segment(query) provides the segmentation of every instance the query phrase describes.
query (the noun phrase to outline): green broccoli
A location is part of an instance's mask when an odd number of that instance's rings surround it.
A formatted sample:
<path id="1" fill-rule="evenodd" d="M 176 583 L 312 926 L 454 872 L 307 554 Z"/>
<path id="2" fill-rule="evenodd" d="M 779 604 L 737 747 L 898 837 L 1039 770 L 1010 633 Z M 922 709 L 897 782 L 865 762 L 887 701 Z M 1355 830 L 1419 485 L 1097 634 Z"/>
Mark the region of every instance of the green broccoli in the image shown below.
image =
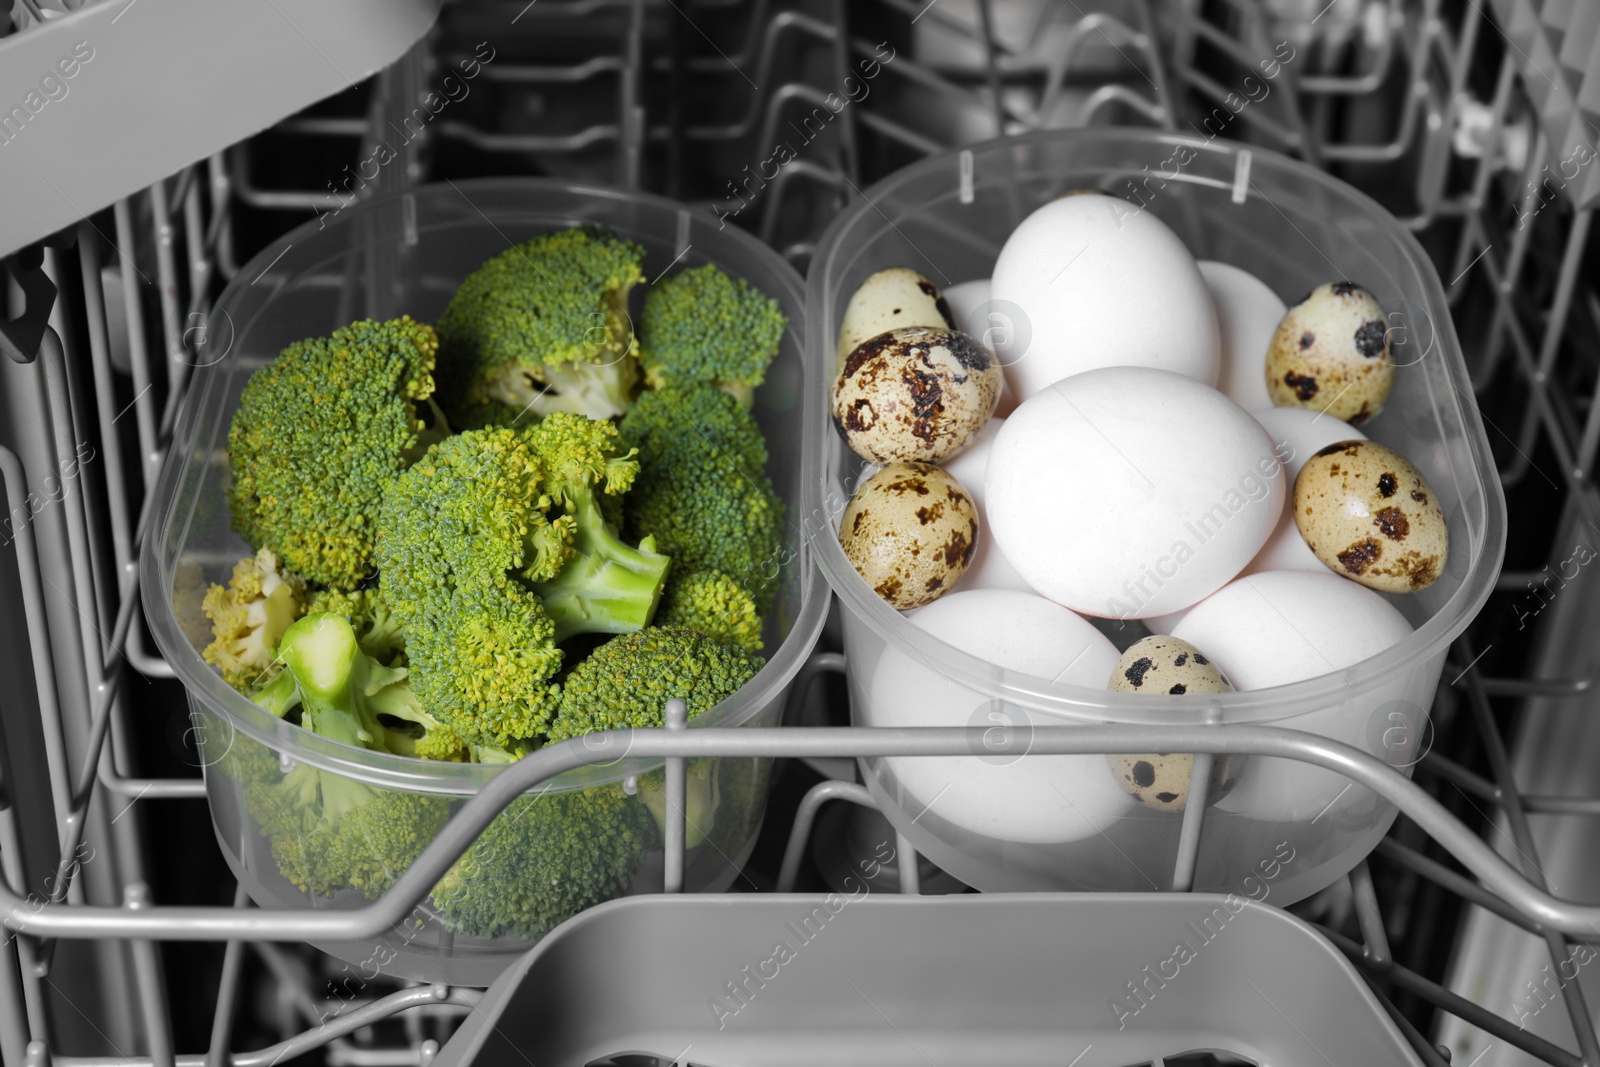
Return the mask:
<path id="1" fill-rule="evenodd" d="M 265 548 L 235 565 L 228 586 L 212 585 L 202 601 L 202 611 L 212 620 L 213 640 L 201 653 L 206 661 L 219 669 L 226 683 L 247 694 L 254 682 L 272 665 L 282 633 L 305 611 L 305 583 L 298 575 L 282 570 L 276 554 Z"/>
<path id="2" fill-rule="evenodd" d="M 344 616 L 351 622 L 362 650 L 385 666 L 402 666 L 406 663 L 404 637 L 399 621 L 389 608 L 378 588 L 365 588 L 352 591 L 323 590 L 312 593 L 306 607 L 306 613 L 331 612 Z"/>
<path id="3" fill-rule="evenodd" d="M 763 659 L 691 629 L 655 628 L 613 638 L 572 669 L 564 683 L 559 711 L 549 730 L 550 743 L 605 730 L 663 726 L 666 701 L 676 697 L 685 700 L 691 720 L 737 692 L 763 666 Z M 687 768 L 686 819 L 686 847 L 693 848 L 704 840 L 714 822 L 721 797 L 715 773 L 716 759 L 691 760 Z M 663 771 L 640 777 L 639 795 L 661 828 L 667 816 Z"/>
<path id="4" fill-rule="evenodd" d="M 555 626 L 557 644 L 579 633 L 626 633 L 640 630 L 651 621 L 667 574 L 668 557 L 655 552 L 653 539 L 646 536 L 636 548 L 623 542 L 605 512 L 603 500 L 626 492 L 639 474 L 639 464 L 629 455 L 617 455 L 618 431 L 613 423 L 558 412 L 547 417 L 528 433 L 528 440 L 544 464 L 543 492 L 551 498 L 559 515 L 572 521 L 561 527 L 571 531 L 570 555 L 555 577 L 530 583 Z"/>
<path id="5" fill-rule="evenodd" d="M 441 401 L 449 415 L 466 425 L 480 426 L 504 421 L 496 414 L 484 415 L 484 408 L 500 402 L 519 413 L 530 409 L 538 416 L 561 410 L 604 420 L 625 411 L 638 380 L 637 345 L 627 310 L 628 291 L 643 278 L 643 248 L 598 227 L 584 226 L 534 237 L 490 259 L 463 281 L 439 320 Z"/>
<path id="6" fill-rule="evenodd" d="M 656 389 L 668 384 L 709 384 L 724 390 L 750 407 L 754 388 L 762 383 L 767 368 L 777 352 L 787 321 L 777 302 L 739 280 L 735 281 L 713 264 L 680 272 L 652 286 L 647 296 L 640 323 L 640 358 L 647 384 Z"/>
<path id="7" fill-rule="evenodd" d="M 254 776 L 246 782 L 245 799 L 263 833 L 268 836 L 281 873 L 303 891 L 327 896 L 350 886 L 371 897 L 381 894 L 432 840 L 449 815 L 443 799 L 379 787 L 301 762 L 275 780 Z M 404 669 L 385 668 L 362 651 L 349 620 L 335 613 L 317 613 L 300 619 L 285 631 L 279 645 L 280 668 L 255 691 L 259 704 L 281 717 L 297 712 L 300 725 L 318 735 L 369 750 L 385 750 L 385 718 L 430 721 L 407 686 Z M 444 754 L 451 747 L 459 751 L 462 742 L 442 729 L 427 735 L 417 747 L 419 755 Z"/>
<path id="8" fill-rule="evenodd" d="M 750 591 L 725 574 L 712 569 L 672 575 L 664 588 L 654 622 L 660 627 L 683 627 L 697 631 L 750 652 L 761 651 L 763 622 Z"/>
<path id="9" fill-rule="evenodd" d="M 653 551 L 648 538 L 636 549 L 623 543 L 605 521 L 600 499 L 627 489 L 638 467 L 630 458 L 615 455 L 616 432 L 612 424 L 558 412 L 529 430 L 491 428 L 460 433 L 435 446 L 392 485 L 381 514 L 378 557 L 384 594 L 404 627 L 414 686 L 426 705 L 471 743 L 500 746 L 539 735 L 553 714 L 559 691 L 552 680 L 563 663 L 559 642 L 583 632 L 615 633 L 636 630 L 650 621 L 669 561 Z"/>
<path id="10" fill-rule="evenodd" d="M 362 321 L 334 331 L 330 337 L 303 340 L 285 348 L 274 361 L 255 371 L 243 391 L 229 431 L 228 448 L 232 478 L 228 493 L 233 526 L 252 546 L 272 548 L 288 568 L 317 583 L 340 589 L 354 588 L 371 570 L 376 513 L 385 487 L 413 456 L 426 427 L 418 416 L 418 405 L 431 397 L 437 340 L 431 328 L 405 317 L 388 322 Z"/>
<path id="11" fill-rule="evenodd" d="M 614 896 L 629 883 L 649 840 L 651 818 L 645 807 L 615 784 L 574 791 L 550 792 L 517 799 L 485 831 L 433 889 L 432 900 L 449 929 L 463 936 L 487 938 L 503 935 L 535 939 L 577 913 Z"/>
<path id="12" fill-rule="evenodd" d="M 657 550 L 671 557 L 680 572 L 717 570 L 751 591 L 758 613 L 769 611 L 782 556 L 783 506 L 766 475 L 767 448 L 754 418 L 732 397 L 710 386 L 671 387 L 644 393 L 619 426 L 624 444 L 637 449 L 641 472 L 625 501 L 628 537 L 654 536 Z"/>
<path id="13" fill-rule="evenodd" d="M 678 628 L 651 627 L 641 632 L 613 637 L 572 669 L 563 683 L 559 709 L 547 735 L 551 743 L 610 729 L 663 726 L 665 703 L 674 697 L 686 700 L 690 719 L 710 709 L 751 680 L 765 660 L 696 631 Z"/>
<path id="14" fill-rule="evenodd" d="M 302 891 L 326 897 L 350 887 L 358 890 L 369 899 L 385 892 L 441 830 L 449 816 L 448 799 L 374 786 L 299 762 L 273 785 L 259 785 L 247 790 L 246 800 L 263 833 L 269 837 L 271 852 L 282 876 Z"/>
<path id="15" fill-rule="evenodd" d="M 260 680 L 250 694 L 257 703 L 282 719 L 296 714 L 300 725 L 316 734 L 369 750 L 390 751 L 389 735 L 396 728 L 410 737 L 402 754 L 445 760 L 465 758 L 463 740 L 429 713 L 412 690 L 405 667 L 386 667 L 363 650 L 350 619 L 330 611 L 305 616 L 286 630 L 277 652 L 281 666 Z"/>
<path id="16" fill-rule="evenodd" d="M 413 688 L 426 706 L 471 743 L 501 746 L 540 734 L 554 711 L 559 691 L 553 680 L 563 661 L 554 624 L 537 596 L 519 578 L 554 578 L 571 554 L 571 517 L 552 520 L 544 513 L 554 505 L 543 490 L 544 469 L 525 432 L 496 428 L 460 433 L 437 445 L 392 483 L 381 510 L 377 551 L 382 592 L 404 629 Z"/>
<path id="17" fill-rule="evenodd" d="M 686 761 L 685 849 L 693 849 L 707 840 L 725 856 L 732 857 L 742 851 L 759 828 L 763 812 L 771 764 L 771 759 L 753 759 L 700 757 Z M 638 777 L 638 795 L 650 811 L 658 828 L 664 833 L 667 810 L 665 791 L 665 770 L 660 769 Z"/>
<path id="18" fill-rule="evenodd" d="M 723 758 L 709 761 L 716 764 L 713 791 L 720 799 L 714 819 L 707 832 L 707 837 L 715 848 L 727 856 L 738 856 L 759 830 L 764 813 L 773 762 L 771 758 Z"/>

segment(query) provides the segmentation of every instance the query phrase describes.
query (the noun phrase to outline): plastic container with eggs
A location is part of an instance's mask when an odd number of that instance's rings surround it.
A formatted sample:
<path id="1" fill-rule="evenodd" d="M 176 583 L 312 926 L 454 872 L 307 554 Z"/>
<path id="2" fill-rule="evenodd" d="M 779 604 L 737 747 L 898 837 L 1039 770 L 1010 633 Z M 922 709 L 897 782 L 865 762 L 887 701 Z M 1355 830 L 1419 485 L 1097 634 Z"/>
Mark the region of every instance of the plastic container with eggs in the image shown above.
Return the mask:
<path id="1" fill-rule="evenodd" d="M 951 320 L 995 353 L 1005 379 L 994 414 L 936 469 L 878 468 L 864 459 L 877 435 L 935 439 L 998 382 L 957 340 L 902 332 L 878 348 L 920 366 L 888 404 L 835 392 L 809 397 L 805 518 L 824 574 L 841 599 L 853 719 L 863 726 L 983 726 L 986 740 L 971 756 L 868 760 L 866 782 L 895 827 L 950 873 L 982 891 L 1168 888 L 1177 858 L 1189 763 L 1182 754 L 1017 755 L 1031 729 L 1042 725 L 1251 723 L 1300 729 L 1359 747 L 1407 774 L 1423 751 L 1428 713 L 1448 647 L 1484 603 L 1504 552 L 1505 507 L 1439 280 L 1416 242 L 1373 200 L 1321 172 L 1268 151 L 1139 131 L 1093 130 L 1022 135 L 934 157 L 892 175 L 836 220 L 818 246 L 807 281 L 810 353 L 837 378 L 855 341 L 835 345 L 852 299 L 862 334 L 924 319 L 935 297 L 885 276 L 886 302 L 859 287 L 884 268 L 910 267 L 941 290 Z M 1338 879 L 1378 842 L 1396 809 L 1333 772 L 1274 757 L 1218 757 L 1213 772 L 1192 887 L 1293 902 Z M 1448 526 L 1410 541 L 1411 592 L 1376 592 L 1335 571 L 1352 515 L 1331 515 L 1318 560 L 1291 515 L 1299 470 L 1313 462 L 1300 504 L 1334 503 L 1341 485 L 1377 485 L 1364 454 L 1316 453 L 1364 436 L 1393 450 L 1403 467 L 1380 491 L 1397 496 L 1420 527 L 1430 511 Z M 1343 380 L 1315 335 L 1268 356 L 1280 319 L 1315 289 L 1306 313 L 1365 353 L 1387 342 L 1388 382 L 1358 363 Z M 918 557 L 956 558 L 977 530 L 975 550 L 946 592 L 937 566 L 839 544 L 921 510 Z M 1282 407 L 1314 371 L 1323 407 Z M 926 606 L 896 611 L 897 589 L 936 589 Z M 1374 313 L 1362 290 L 1379 304 L 1388 326 L 1356 336 Z M 1163 642 L 1124 654 L 1148 634 L 1177 636 L 1193 648 Z M 936 509 L 949 475 L 966 491 Z"/>

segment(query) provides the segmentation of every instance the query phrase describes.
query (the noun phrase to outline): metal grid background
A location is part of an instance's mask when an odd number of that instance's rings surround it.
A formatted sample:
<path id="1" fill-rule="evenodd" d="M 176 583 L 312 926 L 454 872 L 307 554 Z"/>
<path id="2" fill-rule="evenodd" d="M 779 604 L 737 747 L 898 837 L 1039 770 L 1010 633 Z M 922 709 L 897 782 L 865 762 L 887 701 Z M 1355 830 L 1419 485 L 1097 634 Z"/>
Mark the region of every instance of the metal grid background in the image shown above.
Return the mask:
<path id="1" fill-rule="evenodd" d="M 101 458 L 9 542 L 17 569 L 0 586 L 33 642 L 0 628 L 0 646 L 40 723 L 31 732 L 8 713 L 9 751 L 41 753 L 31 777 L 14 762 L 0 800 L 0 874 L 29 904 L 246 904 L 240 894 L 179 884 L 210 834 L 170 669 L 148 650 L 133 582 L 141 512 L 191 367 L 210 357 L 208 303 L 259 246 L 348 197 L 481 172 L 585 175 L 699 201 L 759 234 L 803 270 L 816 236 L 837 208 L 894 167 L 951 144 L 1039 126 L 1135 123 L 1185 130 L 1221 103 L 1230 85 L 1280 38 L 1305 51 L 1271 106 L 1245 109 L 1229 135 L 1297 154 L 1371 191 L 1421 237 L 1444 278 L 1514 517 L 1501 591 L 1455 648 L 1434 710 L 1435 740 L 1416 779 L 1471 832 L 1488 837 L 1536 888 L 1547 889 L 1534 823 L 1543 816 L 1593 820 L 1600 802 L 1518 783 L 1507 738 L 1533 705 L 1581 709 L 1594 685 L 1594 657 L 1564 655 L 1587 591 L 1550 599 L 1549 573 L 1567 558 L 1571 531 L 1600 520 L 1590 476 L 1600 438 L 1596 361 L 1600 306 L 1586 244 L 1591 213 L 1547 178 L 1555 145 L 1529 95 L 1544 72 L 1503 29 L 1523 13 L 1509 0 L 1487 11 L 1477 0 L 1113 0 L 1102 2 L 755 0 L 463 0 L 402 60 L 356 88 L 177 174 L 9 262 L 12 310 L 43 273 L 59 291 L 44 339 L 27 389 L 10 389 L 10 432 L 0 465 L 9 505 L 87 442 Z M 0 1052 L 5 1064 L 269 1064 L 310 1052 L 333 1064 L 425 1064 L 475 999 L 474 991 L 394 984 L 337 996 L 338 965 L 304 948 L 251 940 L 176 945 L 137 940 L 84 943 L 19 936 L 0 955 Z M 1362 969 L 1427 1063 L 1444 1062 L 1431 1040 L 1459 1023 L 1553 1065 L 1600 1064 L 1600 1047 L 1578 982 L 1560 989 L 1572 1031 L 1555 1044 L 1448 989 L 1452 944 L 1462 918 L 1480 908 L 1544 939 L 1552 965 L 1570 956 L 1572 938 L 1474 880 L 1418 823 L 1401 820 L 1369 865 L 1295 910 L 1315 920 Z M 768 184 L 741 184 L 780 124 L 814 106 L 881 40 L 897 49 L 871 93 Z M 447 110 L 369 183 L 345 177 L 449 64 L 486 39 L 496 51 L 473 95 Z M 777 885 L 794 885 L 817 806 L 859 787 L 800 777 L 787 806 L 775 800 Z M 19 0 L 16 33 L 44 9 Z M 825 644 L 812 673 L 839 668 Z M 333 1003 L 343 1008 L 334 1025 L 317 1025 Z M 837 700 L 822 714 L 847 722 Z"/>

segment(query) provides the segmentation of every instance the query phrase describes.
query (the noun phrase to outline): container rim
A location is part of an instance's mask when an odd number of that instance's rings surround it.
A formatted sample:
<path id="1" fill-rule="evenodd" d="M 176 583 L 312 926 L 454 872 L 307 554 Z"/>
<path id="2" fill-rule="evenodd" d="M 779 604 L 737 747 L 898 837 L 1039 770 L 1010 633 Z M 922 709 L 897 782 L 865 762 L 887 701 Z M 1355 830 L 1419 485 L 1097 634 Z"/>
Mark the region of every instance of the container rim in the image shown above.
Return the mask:
<path id="1" fill-rule="evenodd" d="M 816 537 L 818 568 L 849 614 L 868 625 L 888 645 L 961 684 L 1005 698 L 1031 710 L 1076 721 L 1143 723 L 1272 721 L 1371 692 L 1428 657 L 1439 654 L 1467 627 L 1489 596 L 1504 559 L 1507 507 L 1476 403 L 1461 405 L 1461 397 L 1473 394 L 1439 277 L 1415 236 L 1368 195 L 1314 167 L 1272 150 L 1153 130 L 1100 128 L 1028 132 L 954 148 L 907 166 L 865 189 L 859 201 L 838 214 L 818 241 L 807 280 L 807 333 L 814 367 L 833 367 L 832 324 L 825 319 L 826 289 L 819 263 L 825 262 L 844 234 L 863 217 L 874 213 L 894 227 L 895 223 L 877 204 L 905 185 L 935 174 L 972 173 L 962 159 L 1042 143 L 1185 147 L 1213 157 L 1237 160 L 1241 152 L 1250 153 L 1252 168 L 1285 172 L 1349 204 L 1351 211 L 1388 230 L 1398 241 L 1441 345 L 1441 361 L 1466 433 L 1473 474 L 1485 496 L 1485 511 L 1477 563 L 1446 602 L 1396 646 L 1341 670 L 1282 686 L 1221 694 L 1175 696 L 1122 693 L 1065 684 L 999 667 L 920 630 L 874 593 L 849 562 L 828 520 L 825 536 Z M 803 486 L 808 515 L 833 516 L 823 503 L 831 481 L 825 462 L 829 426 L 825 407 L 828 384 L 809 397 L 805 462 L 812 466 Z M 1193 184 L 1215 184 L 1185 171 L 1176 179 Z"/>
<path id="2" fill-rule="evenodd" d="M 143 607 L 158 648 L 190 696 L 225 723 L 230 733 L 222 742 L 231 747 L 238 732 L 294 760 L 389 788 L 449 795 L 472 795 L 505 768 L 497 765 L 443 763 L 366 750 L 325 738 L 273 716 L 225 683 L 184 636 L 171 599 L 173 569 L 164 558 L 165 533 L 172 523 L 185 468 L 195 446 L 206 396 L 222 382 L 224 361 L 197 369 L 181 408 L 160 476 L 152 491 L 156 499 L 141 547 L 139 570 Z M 526 194 L 530 215 L 567 216 L 562 207 L 572 196 L 639 204 L 665 211 L 684 212 L 715 229 L 719 221 L 711 212 L 666 197 L 599 184 L 530 177 L 500 177 L 429 183 L 353 205 L 332 218 L 312 219 L 277 238 L 241 268 L 216 301 L 214 310 L 225 310 L 293 244 L 312 242 L 320 231 L 361 224 L 380 209 L 420 196 L 459 195 L 475 208 L 471 193 L 506 191 Z M 788 633 L 757 674 L 736 693 L 690 721 L 689 728 L 739 726 L 781 696 L 808 657 L 821 632 L 831 599 L 802 537 L 798 557 L 800 606 Z M 804 285 L 800 275 L 778 252 L 739 228 L 723 227 L 714 237 L 718 244 L 738 247 L 770 264 L 781 288 L 769 294 L 792 310 L 804 309 Z M 616 782 L 663 765 L 662 760 L 629 760 L 626 751 L 606 752 L 604 762 L 562 774 L 537 788 L 540 793 L 583 789 Z M 821 388 L 804 342 L 804 315 L 791 315 L 789 326 L 800 354 L 801 387 L 807 397 Z M 806 479 L 803 459 L 800 473 L 802 502 Z M 205 752 L 207 766 L 221 757 Z"/>

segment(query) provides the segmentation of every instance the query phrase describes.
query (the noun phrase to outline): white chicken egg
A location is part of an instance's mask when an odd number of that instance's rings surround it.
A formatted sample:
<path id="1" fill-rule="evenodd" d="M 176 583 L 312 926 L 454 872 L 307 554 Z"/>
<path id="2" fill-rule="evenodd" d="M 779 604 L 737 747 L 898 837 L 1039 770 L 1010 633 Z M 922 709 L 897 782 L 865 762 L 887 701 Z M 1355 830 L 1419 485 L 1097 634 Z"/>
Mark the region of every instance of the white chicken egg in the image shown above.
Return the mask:
<path id="1" fill-rule="evenodd" d="M 1167 635 L 1172 633 L 1174 628 L 1187 612 L 1188 607 L 1171 612 L 1147 617 L 1143 620 L 1146 627 L 1151 631 L 1152 635 Z"/>
<path id="2" fill-rule="evenodd" d="M 996 352 L 998 343 L 1010 339 L 1018 325 L 1006 307 L 995 305 L 992 300 L 992 283 L 986 278 L 959 283 L 945 289 L 943 295 L 959 330 L 975 338 L 992 352 Z M 1005 418 L 1016 407 L 1017 401 L 1007 381 L 1002 386 L 995 413 L 996 418 Z"/>
<path id="3" fill-rule="evenodd" d="M 992 445 L 1003 423 L 1001 419 L 991 418 L 972 439 L 966 448 L 954 457 L 941 462 L 944 469 L 964 487 L 976 506 L 981 528 L 987 528 L 983 500 L 983 486 Z M 963 576 L 956 586 L 956 590 L 979 589 L 1008 589 L 1031 593 L 1032 589 L 1004 557 L 993 537 L 982 536 Z"/>
<path id="4" fill-rule="evenodd" d="M 954 328 L 975 338 L 993 350 L 994 340 L 991 335 L 995 327 L 986 319 L 984 306 L 991 301 L 991 281 L 986 278 L 971 280 L 946 287 L 942 293 L 955 323 Z"/>
<path id="5" fill-rule="evenodd" d="M 1264 379 L 1267 352 L 1278 325 L 1288 310 L 1284 301 L 1265 283 L 1245 270 L 1222 262 L 1202 260 L 1198 265 L 1212 296 L 1219 323 L 1221 342 L 1221 367 L 1217 387 L 1242 407 L 1251 412 L 1272 405 Z"/>
<path id="6" fill-rule="evenodd" d="M 886 759 L 905 811 L 991 838 L 1012 842 L 1061 843 L 1089 837 L 1138 804 L 1116 784 L 1101 755 L 1049 756 L 1012 753 L 1004 746 L 1024 743 L 1032 726 L 1061 724 L 947 679 L 920 660 L 890 645 L 872 678 L 866 726 L 984 727 L 997 742 L 993 749 L 959 757 Z M 955 592 L 907 616 L 915 626 L 936 638 L 998 666 L 1035 677 L 1102 690 L 1119 657 L 1115 646 L 1087 621 L 1036 594 L 988 589 Z"/>
<path id="7" fill-rule="evenodd" d="M 1362 432 L 1330 415 L 1305 408 L 1281 407 L 1265 407 L 1252 411 L 1252 415 L 1269 433 L 1284 464 L 1285 484 L 1292 490 L 1300 470 L 1311 456 L 1323 447 L 1341 441 L 1366 439 Z M 1296 524 L 1291 507 L 1286 506 L 1273 533 L 1261 550 L 1242 573 L 1249 574 L 1279 570 L 1304 570 L 1322 573 L 1329 571 L 1307 545 Z"/>
<path id="8" fill-rule="evenodd" d="M 1115 367 L 1080 373 L 1028 398 L 1004 423 L 992 446 L 983 493 L 991 532 L 1013 568 L 1040 594 L 1082 613 L 1117 618 L 1145 618 L 1182 609 L 1221 589 L 1254 557 L 1279 521 L 1286 489 L 1270 437 L 1257 421 L 1216 390 L 1173 372 L 1141 367 Z"/>
<path id="9" fill-rule="evenodd" d="M 1009 338 L 997 342 L 996 352 L 1019 404 L 1062 378 L 1098 368 L 1132 365 L 1164 369 L 1212 386 L 1218 379 L 1221 352 L 1217 316 L 1204 277 L 1182 240 L 1153 214 L 1114 196 L 1086 195 L 1056 199 L 1033 212 L 1011 234 L 999 254 L 992 280 L 992 301 L 1015 305 L 1026 320 Z"/>
<path id="10" fill-rule="evenodd" d="M 1383 596 L 1326 571 L 1271 571 L 1240 578 L 1187 611 L 1172 634 L 1203 649 L 1239 692 L 1285 685 L 1349 668 L 1396 645 L 1412 633 L 1412 626 Z M 1324 817 L 1354 805 L 1375 803 L 1375 796 L 1337 773 L 1292 760 L 1252 757 L 1232 792 L 1217 803 L 1220 809 L 1263 819 L 1300 821 Z M 1433 677 L 1425 670 L 1403 672 L 1397 681 L 1353 697 L 1337 698 L 1328 706 L 1266 724 L 1306 731 L 1374 751 L 1374 715 L 1402 700 L 1426 706 L 1432 695 Z M 1426 692 L 1410 692 L 1422 674 Z"/>

